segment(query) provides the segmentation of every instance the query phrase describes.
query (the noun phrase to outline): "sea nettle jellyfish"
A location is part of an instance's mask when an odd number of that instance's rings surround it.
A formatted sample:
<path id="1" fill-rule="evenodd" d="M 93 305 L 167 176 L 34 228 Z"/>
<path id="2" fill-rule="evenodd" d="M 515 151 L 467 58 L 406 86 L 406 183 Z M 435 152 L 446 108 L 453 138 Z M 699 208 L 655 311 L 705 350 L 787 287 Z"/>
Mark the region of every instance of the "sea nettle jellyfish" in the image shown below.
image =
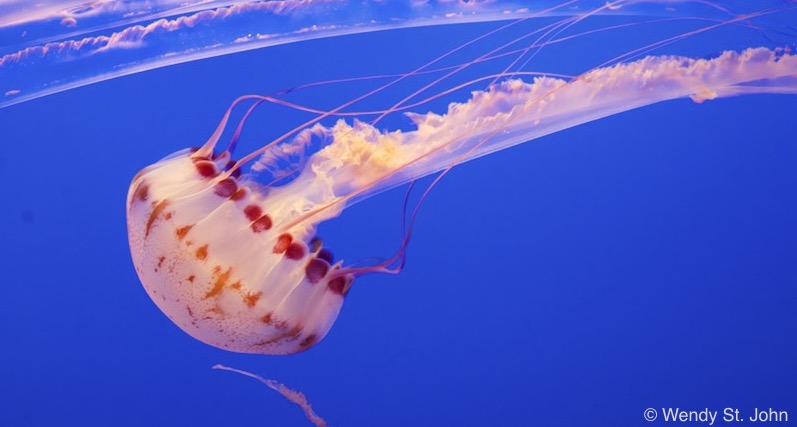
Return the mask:
<path id="1" fill-rule="evenodd" d="M 618 1 L 597 5 L 571 1 L 535 11 L 508 9 L 508 19 L 483 35 L 404 75 L 380 76 L 382 84 L 331 109 L 292 104 L 280 94 L 243 96 L 234 101 L 207 142 L 197 148 L 180 151 L 142 170 L 132 181 L 126 202 L 130 248 L 140 280 L 157 306 L 186 333 L 212 346 L 243 353 L 292 354 L 314 346 L 328 333 L 357 278 L 368 273 L 395 273 L 401 270 L 415 209 L 409 210 L 409 224 L 398 253 L 383 261 L 352 265 L 337 260 L 316 236 L 317 225 L 339 215 L 354 202 L 430 174 L 447 171 L 465 161 L 586 122 L 666 100 L 686 98 L 699 102 L 746 94 L 794 94 L 797 90 L 797 56 L 787 47 L 792 35 L 772 29 L 773 22 L 795 23 L 795 2 L 746 2 L 723 4 L 704 1 Z M 250 153 L 238 156 L 235 150 L 246 118 L 255 108 L 270 102 L 316 114 L 313 118 Z M 580 54 L 567 48 L 569 41 L 582 41 L 615 32 L 627 43 L 640 43 L 574 74 L 529 71 L 542 51 L 554 51 L 563 56 Z M 356 105 L 401 82 L 422 76 L 433 76 L 398 101 L 374 111 L 357 111 Z M 522 27 L 524 31 L 456 64 L 442 65 L 449 56 Z M 749 33 L 764 46 L 727 51 L 713 35 Z M 682 46 L 691 49 L 710 39 L 713 55 L 699 58 L 660 53 Z M 377 127 L 385 116 L 404 113 L 414 124 L 410 130 L 384 130 Z M 498 71 L 462 81 L 454 77 L 480 64 L 504 60 Z M 243 114 L 227 145 L 221 142 L 231 115 L 243 108 Z M 643 41 L 648 28 L 679 28 L 653 42 Z M 426 102 L 455 99 L 443 112 L 423 112 Z M 606 15 L 623 18 L 597 27 L 587 23 Z M 501 9 L 501 2 L 491 2 L 491 10 Z M 458 5 L 464 13 L 471 3 Z M 610 49 L 597 44 L 592 49 Z"/>

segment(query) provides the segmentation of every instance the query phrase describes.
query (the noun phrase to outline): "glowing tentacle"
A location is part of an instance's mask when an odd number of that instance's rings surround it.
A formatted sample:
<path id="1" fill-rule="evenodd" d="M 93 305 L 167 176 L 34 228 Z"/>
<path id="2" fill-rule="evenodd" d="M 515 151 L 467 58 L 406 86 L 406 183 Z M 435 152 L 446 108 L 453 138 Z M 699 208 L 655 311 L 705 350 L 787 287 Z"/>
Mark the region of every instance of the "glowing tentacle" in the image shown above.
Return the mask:
<path id="1" fill-rule="evenodd" d="M 754 48 L 739 53 L 728 51 L 713 59 L 694 59 L 671 56 L 652 56 L 633 62 L 595 69 L 570 81 L 554 78 L 535 78 L 532 83 L 515 80 L 506 81 L 485 91 L 475 91 L 466 103 L 451 103 L 446 114 L 408 114 L 418 129 L 408 132 L 379 130 L 359 121 L 349 124 L 341 120 L 328 129 L 317 124 L 312 131 L 328 135 L 334 141 L 313 156 L 306 169 L 329 180 L 337 197 L 329 204 L 349 203 L 446 168 L 459 155 L 467 153 L 460 161 L 466 161 L 568 128 L 615 114 L 666 100 L 689 97 L 697 102 L 723 97 L 754 93 L 787 94 L 797 93 L 797 55 L 785 50 Z M 317 213 L 310 212 L 285 226 L 304 221 Z"/>

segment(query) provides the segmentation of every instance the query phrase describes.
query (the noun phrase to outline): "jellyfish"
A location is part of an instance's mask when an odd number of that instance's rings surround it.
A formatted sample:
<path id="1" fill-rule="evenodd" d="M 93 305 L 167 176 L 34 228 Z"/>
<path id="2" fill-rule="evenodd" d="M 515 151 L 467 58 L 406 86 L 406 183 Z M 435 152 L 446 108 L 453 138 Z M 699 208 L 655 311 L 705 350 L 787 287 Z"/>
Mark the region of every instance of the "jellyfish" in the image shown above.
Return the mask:
<path id="1" fill-rule="evenodd" d="M 551 8 L 543 2 L 485 1 L 456 2 L 435 0 L 402 2 L 325 0 L 233 1 L 207 0 L 181 1 L 174 0 L 140 1 L 118 0 L 51 0 L 39 2 L 0 2 L 0 108 L 102 81 L 170 65 L 259 48 L 320 38 L 399 28 L 491 21 L 533 17 L 545 10 L 569 13 L 565 7 L 578 3 L 571 1 Z"/>
<path id="2" fill-rule="evenodd" d="M 161 67 L 238 52 L 320 38 L 402 28 L 498 21 L 532 20 L 554 16 L 591 16 L 593 10 L 604 16 L 648 16 L 661 20 L 694 19 L 722 21 L 735 13 L 743 14 L 751 5 L 740 2 L 729 9 L 724 3 L 693 0 L 625 0 L 608 3 L 594 0 L 500 1 L 465 1 L 425 0 L 404 2 L 324 0 L 287 0 L 273 1 L 229 0 L 197 0 L 191 1 L 161 0 L 144 2 L 124 0 L 49 0 L 38 2 L 0 2 L 0 108 L 63 91 Z M 758 13 L 773 5 L 794 3 L 790 1 L 771 0 L 757 3 Z"/>
<path id="3" fill-rule="evenodd" d="M 445 54 L 410 72 L 388 78 L 386 82 L 333 108 L 316 108 L 285 101 L 280 95 L 303 88 L 293 88 L 276 94 L 239 96 L 227 109 L 211 137 L 200 146 L 179 151 L 141 170 L 133 179 L 127 197 L 127 219 L 130 248 L 138 276 L 154 303 L 182 330 L 204 343 L 233 352 L 282 355 L 303 351 L 319 343 L 328 334 L 357 278 L 366 274 L 401 272 L 418 205 L 408 209 L 405 231 L 398 250 L 388 259 L 351 265 L 337 259 L 316 235 L 318 225 L 339 215 L 356 202 L 437 172 L 433 185 L 453 167 L 473 159 L 574 126 L 666 100 L 689 98 L 697 103 L 746 94 L 797 94 L 797 55 L 787 47 L 757 47 L 721 51 L 705 59 L 656 53 L 656 49 L 723 29 L 766 34 L 759 20 L 794 13 L 797 5 L 789 2 L 738 13 L 715 3 L 697 1 L 698 5 L 722 12 L 723 19 L 692 17 L 700 25 L 652 43 L 645 43 L 573 76 L 527 70 L 539 52 L 557 47 L 569 39 L 589 37 L 594 32 L 635 28 L 639 21 L 572 32 L 592 16 L 621 11 L 640 2 L 618 1 L 572 13 L 457 65 L 435 68 Z M 290 129 L 281 136 L 240 157 L 235 151 L 248 116 L 266 103 L 311 112 L 315 117 Z M 401 81 L 429 72 L 441 74 L 391 105 L 375 110 L 356 110 L 358 103 Z M 498 56 L 510 57 L 510 64 L 498 72 L 453 84 L 452 75 Z M 384 116 L 401 113 L 413 123 L 410 130 L 380 129 Z M 450 102 L 443 112 L 419 112 L 427 103 L 465 91 L 465 99 Z M 484 35 L 484 39 L 525 19 L 515 19 Z M 578 2 L 565 2 L 540 12 L 547 15 Z M 244 110 L 237 126 L 227 126 L 237 110 Z M 652 1 L 672 8 L 681 4 L 677 1 Z M 223 136 L 232 133 L 225 147 Z M 658 23 L 672 18 L 655 18 Z"/>

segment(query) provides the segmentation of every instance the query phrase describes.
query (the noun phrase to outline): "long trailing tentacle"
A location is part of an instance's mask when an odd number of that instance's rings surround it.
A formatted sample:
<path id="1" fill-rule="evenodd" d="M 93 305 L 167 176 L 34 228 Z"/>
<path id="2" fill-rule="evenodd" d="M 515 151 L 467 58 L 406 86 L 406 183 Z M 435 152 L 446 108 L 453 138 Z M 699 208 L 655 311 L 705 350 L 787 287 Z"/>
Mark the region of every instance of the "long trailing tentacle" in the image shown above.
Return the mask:
<path id="1" fill-rule="evenodd" d="M 291 223 L 284 226 L 288 228 L 298 223 L 306 220 L 331 206 L 349 201 L 374 187 L 388 176 L 378 176 L 365 185 L 340 198 L 333 201 L 326 205 L 317 208 L 296 219 Z M 692 36 L 715 29 L 723 25 L 729 25 L 737 23 L 744 19 L 748 19 L 752 16 L 762 16 L 762 15 L 776 12 L 776 10 L 771 9 L 764 12 L 754 14 L 750 14 L 717 24 L 712 24 L 702 28 L 684 33 L 688 36 Z M 422 156 L 414 159 L 403 165 L 399 169 L 406 167 L 434 154 L 449 144 L 442 144 L 437 148 L 426 153 Z M 562 88 L 553 88 L 551 93 L 539 95 L 541 100 L 546 95 L 551 95 Z M 601 67 L 597 66 L 590 69 L 583 73 L 582 76 L 587 74 L 591 71 Z M 490 139 L 486 136 L 478 146 Z M 467 136 L 467 134 L 459 135 L 457 139 L 461 139 Z M 452 166 L 462 161 L 460 158 L 459 160 L 452 162 Z M 656 44 L 654 43 L 639 49 L 644 49 Z M 797 8 L 797 6 L 790 6 L 789 9 Z M 491 137 L 498 133 L 498 131 L 490 135 Z M 607 62 L 616 62 L 616 59 Z M 575 77 L 576 80 L 582 77 Z M 448 143 L 456 142 L 453 140 Z"/>
<path id="2" fill-rule="evenodd" d="M 292 389 L 274 380 L 268 379 L 246 371 L 217 364 L 212 367 L 212 369 L 222 370 L 237 373 L 257 380 L 273 390 L 279 393 L 288 400 L 300 407 L 309 421 L 318 427 L 324 427 L 328 426 L 327 422 L 321 417 L 314 412 L 311 405 L 303 393 Z"/>

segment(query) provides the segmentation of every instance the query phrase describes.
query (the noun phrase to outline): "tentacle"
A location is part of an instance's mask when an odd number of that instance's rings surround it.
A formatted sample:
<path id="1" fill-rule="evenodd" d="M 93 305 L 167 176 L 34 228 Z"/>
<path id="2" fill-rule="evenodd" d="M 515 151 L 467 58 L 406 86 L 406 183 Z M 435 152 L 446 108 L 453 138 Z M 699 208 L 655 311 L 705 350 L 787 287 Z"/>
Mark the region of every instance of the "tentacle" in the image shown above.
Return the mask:
<path id="1" fill-rule="evenodd" d="M 324 427 L 328 426 L 327 422 L 321 417 L 314 412 L 311 405 L 302 392 L 294 390 L 274 380 L 264 378 L 258 375 L 245 371 L 218 364 L 212 367 L 212 369 L 223 370 L 233 372 L 258 380 L 273 390 L 279 393 L 288 400 L 301 408 L 309 421 L 318 427 Z"/>

